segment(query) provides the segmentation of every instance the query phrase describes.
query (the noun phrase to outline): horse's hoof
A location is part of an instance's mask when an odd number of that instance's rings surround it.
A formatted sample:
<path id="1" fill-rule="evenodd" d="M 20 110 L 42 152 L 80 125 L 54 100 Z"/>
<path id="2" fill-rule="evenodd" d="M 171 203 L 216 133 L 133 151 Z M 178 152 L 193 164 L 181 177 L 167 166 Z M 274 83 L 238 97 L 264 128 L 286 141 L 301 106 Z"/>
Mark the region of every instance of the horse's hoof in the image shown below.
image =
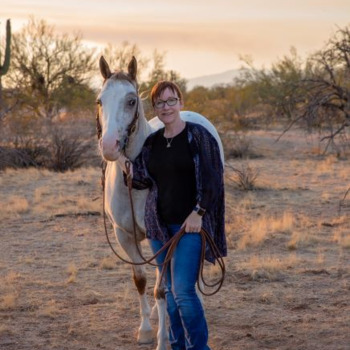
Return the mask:
<path id="1" fill-rule="evenodd" d="M 138 339 L 137 340 L 139 344 L 149 344 L 154 342 L 154 335 L 153 330 L 147 330 L 143 331 L 139 331 L 138 335 Z"/>

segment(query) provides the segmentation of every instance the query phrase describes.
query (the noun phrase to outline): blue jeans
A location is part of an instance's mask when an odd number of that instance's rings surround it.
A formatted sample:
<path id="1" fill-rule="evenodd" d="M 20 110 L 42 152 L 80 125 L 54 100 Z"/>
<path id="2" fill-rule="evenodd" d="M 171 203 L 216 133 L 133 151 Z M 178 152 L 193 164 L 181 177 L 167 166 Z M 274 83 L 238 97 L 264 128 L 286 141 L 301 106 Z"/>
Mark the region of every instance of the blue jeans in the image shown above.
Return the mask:
<path id="1" fill-rule="evenodd" d="M 176 248 L 167 272 L 165 290 L 167 309 L 170 321 L 169 332 L 169 339 L 172 350 L 210 350 L 207 344 L 208 338 L 208 329 L 203 308 L 196 292 L 195 286 L 198 275 L 200 263 L 201 245 L 201 237 L 199 233 L 186 233 L 180 240 Z M 163 245 L 161 241 L 157 240 L 149 240 L 153 253 L 156 253 Z M 181 225 L 167 225 L 173 235 L 180 230 Z M 164 261 L 166 255 L 166 251 L 157 257 L 157 263 L 160 264 Z M 159 269 L 163 268 L 160 265 Z"/>

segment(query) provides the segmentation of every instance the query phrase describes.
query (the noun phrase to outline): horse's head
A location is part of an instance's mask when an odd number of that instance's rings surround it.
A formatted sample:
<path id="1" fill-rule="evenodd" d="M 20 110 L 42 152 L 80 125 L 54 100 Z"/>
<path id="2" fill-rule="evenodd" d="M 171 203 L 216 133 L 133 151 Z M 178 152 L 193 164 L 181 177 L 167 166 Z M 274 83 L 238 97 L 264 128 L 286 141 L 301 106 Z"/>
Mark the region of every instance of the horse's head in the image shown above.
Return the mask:
<path id="1" fill-rule="evenodd" d="M 103 157 L 109 161 L 113 161 L 117 159 L 119 153 L 126 145 L 128 137 L 134 128 L 138 116 L 139 100 L 137 92 L 137 83 L 136 79 L 137 69 L 137 62 L 134 56 L 128 66 L 128 72 L 119 71 L 112 73 L 107 62 L 102 55 L 100 59 L 100 70 L 104 80 L 102 88 L 97 98 L 98 110 L 98 120 L 101 130 L 100 146 Z"/>

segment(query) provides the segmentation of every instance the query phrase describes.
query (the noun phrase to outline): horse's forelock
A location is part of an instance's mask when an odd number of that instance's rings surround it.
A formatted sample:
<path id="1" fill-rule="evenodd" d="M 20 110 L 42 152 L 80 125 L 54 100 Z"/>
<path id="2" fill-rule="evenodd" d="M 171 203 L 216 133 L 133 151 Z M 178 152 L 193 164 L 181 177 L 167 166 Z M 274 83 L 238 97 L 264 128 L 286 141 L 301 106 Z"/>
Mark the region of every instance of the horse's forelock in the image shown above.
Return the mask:
<path id="1" fill-rule="evenodd" d="M 134 86 L 135 86 L 137 90 L 137 81 L 133 80 L 128 74 L 122 71 L 115 71 L 117 72 L 113 72 L 110 78 L 110 79 L 119 80 L 124 80 L 129 82 Z"/>

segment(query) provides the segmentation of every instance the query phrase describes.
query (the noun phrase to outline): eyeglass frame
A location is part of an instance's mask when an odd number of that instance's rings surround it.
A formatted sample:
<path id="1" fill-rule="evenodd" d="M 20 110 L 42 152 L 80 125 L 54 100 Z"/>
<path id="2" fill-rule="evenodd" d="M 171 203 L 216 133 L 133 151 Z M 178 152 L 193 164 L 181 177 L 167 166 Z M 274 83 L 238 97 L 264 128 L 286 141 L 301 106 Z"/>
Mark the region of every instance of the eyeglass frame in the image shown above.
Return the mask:
<path id="1" fill-rule="evenodd" d="M 180 98 L 176 97 L 169 97 L 168 99 L 164 101 L 165 100 L 158 99 L 154 105 L 154 108 L 157 109 L 161 109 L 165 107 L 165 103 L 166 104 L 170 107 L 172 107 L 176 105 L 179 100 L 180 102 Z M 169 101 L 174 101 L 174 103 L 173 104 L 169 104 Z M 160 103 L 163 105 L 159 106 L 158 106 L 156 105 Z"/>

